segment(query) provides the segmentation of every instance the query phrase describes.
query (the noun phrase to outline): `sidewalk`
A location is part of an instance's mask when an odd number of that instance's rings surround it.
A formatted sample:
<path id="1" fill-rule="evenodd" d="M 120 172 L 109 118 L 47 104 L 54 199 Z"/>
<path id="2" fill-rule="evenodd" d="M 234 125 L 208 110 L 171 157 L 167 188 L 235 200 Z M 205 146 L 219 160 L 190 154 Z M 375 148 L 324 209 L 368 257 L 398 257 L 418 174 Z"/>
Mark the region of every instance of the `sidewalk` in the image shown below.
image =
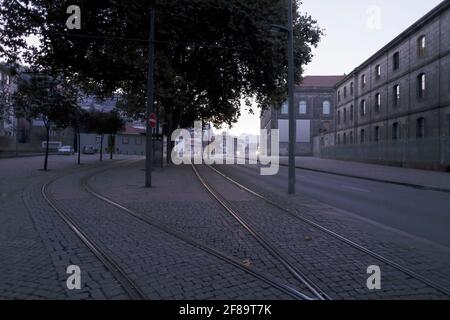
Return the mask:
<path id="1" fill-rule="evenodd" d="M 296 167 L 302 169 L 335 174 L 345 176 L 359 178 L 393 184 L 404 185 L 438 191 L 450 192 L 450 173 L 406 168 L 347 161 L 324 159 L 312 157 L 296 157 Z M 280 157 L 280 164 L 284 166 L 288 164 L 288 157 Z"/>

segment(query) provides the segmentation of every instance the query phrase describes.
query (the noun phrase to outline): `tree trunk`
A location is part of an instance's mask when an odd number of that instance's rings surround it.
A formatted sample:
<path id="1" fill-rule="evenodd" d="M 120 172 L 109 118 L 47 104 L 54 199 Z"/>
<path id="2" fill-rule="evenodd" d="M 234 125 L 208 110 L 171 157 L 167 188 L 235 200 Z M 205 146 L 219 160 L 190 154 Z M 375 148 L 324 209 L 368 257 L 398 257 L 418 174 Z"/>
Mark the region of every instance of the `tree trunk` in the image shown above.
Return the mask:
<path id="1" fill-rule="evenodd" d="M 45 154 L 44 167 L 44 171 L 47 171 L 48 167 L 48 163 L 49 149 L 50 131 L 50 126 L 46 127 L 46 149 Z"/>
<path id="2" fill-rule="evenodd" d="M 101 141 L 100 152 L 100 161 L 103 161 L 103 144 L 104 136 L 102 133 L 101 137 Z"/>
<path id="3" fill-rule="evenodd" d="M 81 163 L 81 137 L 80 130 L 77 130 L 77 143 L 78 159 L 78 165 L 82 164 Z"/>

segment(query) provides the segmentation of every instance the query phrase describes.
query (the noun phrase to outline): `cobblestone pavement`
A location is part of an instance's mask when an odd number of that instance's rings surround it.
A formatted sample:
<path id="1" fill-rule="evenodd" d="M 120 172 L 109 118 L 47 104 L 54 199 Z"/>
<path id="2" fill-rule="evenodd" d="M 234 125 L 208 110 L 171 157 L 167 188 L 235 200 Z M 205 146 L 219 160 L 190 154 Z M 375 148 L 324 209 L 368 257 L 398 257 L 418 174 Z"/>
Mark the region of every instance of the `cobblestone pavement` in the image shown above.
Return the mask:
<path id="1" fill-rule="evenodd" d="M 68 291 L 66 285 L 66 267 L 78 261 L 79 257 L 84 257 L 84 261 L 90 261 L 95 268 L 105 271 L 106 282 L 110 283 L 111 278 L 99 263 L 91 256 L 89 252 L 56 216 L 52 209 L 45 203 L 41 195 L 41 188 L 44 183 L 57 177 L 81 169 L 75 163 L 74 157 L 51 157 L 49 162 L 51 171 L 45 172 L 38 170 L 42 165 L 42 157 L 11 159 L 0 160 L 0 262 L 0 299 L 81 299 L 90 297 L 86 289 L 80 292 Z M 82 170 L 97 165 L 96 157 L 84 157 L 83 162 L 90 165 L 82 166 Z M 116 296 L 107 296 L 93 292 L 93 296 L 113 298 Z"/>
<path id="2" fill-rule="evenodd" d="M 445 298 L 439 292 L 404 274 L 352 248 L 309 227 L 303 225 L 298 221 L 271 208 L 261 201 L 250 197 L 242 191 L 228 184 L 207 169 L 201 169 L 216 188 L 239 209 L 243 212 L 248 221 L 257 222 L 257 227 L 271 238 L 281 248 L 291 256 L 293 262 L 302 267 L 328 293 L 335 298 L 345 299 L 388 298 Z M 200 192 L 194 175 L 188 167 L 169 168 L 164 173 L 164 179 L 151 193 L 155 199 L 148 193 L 140 191 L 138 187 L 142 182 L 137 170 L 130 168 L 115 171 L 114 176 L 108 175 L 96 177 L 95 186 L 108 185 L 107 195 L 116 199 L 127 206 L 157 218 L 195 237 L 211 244 L 240 258 L 248 257 L 249 263 L 255 263 L 255 267 L 273 272 L 278 270 L 270 269 L 270 264 L 262 258 L 268 254 L 255 243 L 253 239 L 240 228 L 231 217 L 211 201 L 205 202 L 205 195 Z M 381 265 L 383 273 L 384 290 L 372 292 L 366 289 L 367 271 L 369 265 Z M 176 171 L 176 177 L 183 176 L 182 193 L 159 194 L 158 189 L 162 191 L 175 180 L 170 171 Z M 184 210 L 188 200 L 204 202 L 190 210 Z M 125 180 L 132 182 L 125 192 L 117 182 Z M 281 271 L 278 275 L 292 283 L 292 280 Z M 311 201 L 306 206 L 313 212 L 324 208 L 310 207 Z M 166 208 L 162 214 L 164 203 L 171 202 L 170 211 Z M 334 209 L 327 207 L 326 212 Z M 423 258 L 422 263 L 428 263 Z M 148 201 L 141 201 L 142 197 Z M 231 227 L 230 233 L 226 231 Z"/>
<path id="3" fill-rule="evenodd" d="M 357 243 L 430 279 L 444 287 L 450 288 L 450 249 L 441 246 L 387 227 L 344 211 L 332 207 L 315 200 L 298 195 L 294 196 L 286 196 L 283 191 L 274 187 L 272 182 L 275 177 L 261 177 L 258 170 L 252 166 L 219 166 L 218 169 L 229 176 L 286 208 L 296 212 L 300 215 L 348 238 Z M 310 235 L 317 230 L 312 228 L 308 234 L 308 238 L 314 238 Z M 288 215 L 282 213 L 283 217 Z M 374 264 L 378 264 L 375 259 Z"/>
<path id="4" fill-rule="evenodd" d="M 85 159 L 86 164 L 81 168 L 73 164 L 71 157 L 51 158 L 52 172 L 35 171 L 42 165 L 40 159 L 32 158 L 0 160 L 0 299 L 127 299 L 127 295 L 113 276 L 64 223 L 41 196 L 42 185 L 53 180 L 48 190 L 62 209 L 107 253 L 112 257 L 145 294 L 150 299 L 292 299 L 288 295 L 252 275 L 173 236 L 134 218 L 85 192 L 81 184 L 83 177 L 90 177 L 89 183 L 94 189 L 131 209 L 135 210 L 238 259 L 243 263 L 279 282 L 304 290 L 279 263 L 268 255 L 266 251 L 215 202 L 197 180 L 190 166 L 173 166 L 156 170 L 153 174 L 154 188 L 144 189 L 143 162 L 97 162 L 95 157 Z M 253 224 L 269 238 L 330 295 L 336 299 L 425 298 L 439 299 L 446 298 L 429 287 L 331 238 L 287 215 L 233 186 L 205 167 L 200 167 L 201 173 Z M 306 216 L 374 250 L 447 286 L 450 261 L 448 253 L 406 236 L 378 226 L 336 209 L 303 197 L 287 197 L 270 187 L 270 180 L 262 179 L 253 168 L 224 166 L 220 169 L 288 207 L 294 208 Z M 365 287 L 367 276 L 366 267 L 374 264 L 382 267 L 382 290 L 371 292 Z M 80 266 L 82 273 L 82 290 L 68 291 L 66 267 L 73 264 Z"/>
<path id="5" fill-rule="evenodd" d="M 83 192 L 80 185 L 81 178 L 86 175 L 90 176 L 102 168 L 97 166 L 87 166 L 81 170 L 68 170 L 58 175 L 55 171 L 40 179 L 35 179 L 22 190 L 23 196 L 22 206 L 29 210 L 17 207 L 12 211 L 20 211 L 23 216 L 10 221 L 18 230 L 28 214 L 29 223 L 34 245 L 19 249 L 12 247 L 13 240 L 8 240 L 8 245 L 1 248 L 1 253 L 7 260 L 7 265 L 2 263 L 2 277 L 0 283 L 0 299 L 18 298 L 23 299 L 123 299 L 128 297 L 109 272 L 81 242 L 48 205 L 42 197 L 40 192 L 43 184 L 59 176 L 49 187 L 49 191 L 57 201 L 57 206 L 66 211 L 97 244 L 111 256 L 134 281 L 149 299 L 293 299 L 290 296 L 246 272 L 180 240 L 140 221 Z M 82 271 L 82 291 L 68 291 L 65 283 L 68 276 L 65 272 L 68 265 L 79 265 Z M 24 236 L 17 234 L 13 238 L 18 239 Z M 2 220 L 6 218 L 2 210 Z M 5 237 L 11 234 L 2 233 Z M 14 231 L 10 225 L 9 231 Z"/>

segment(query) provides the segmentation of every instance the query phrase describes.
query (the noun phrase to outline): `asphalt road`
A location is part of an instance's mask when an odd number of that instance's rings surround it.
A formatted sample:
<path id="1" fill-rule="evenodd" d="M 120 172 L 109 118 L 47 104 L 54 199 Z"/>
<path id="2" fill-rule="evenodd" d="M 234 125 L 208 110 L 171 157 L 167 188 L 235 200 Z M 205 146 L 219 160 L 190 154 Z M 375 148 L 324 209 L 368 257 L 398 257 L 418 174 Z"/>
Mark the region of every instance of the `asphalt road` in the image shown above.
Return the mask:
<path id="1" fill-rule="evenodd" d="M 372 220 L 385 225 L 437 243 L 445 246 L 450 247 L 450 193 L 417 189 L 412 187 L 395 185 L 329 174 L 297 169 L 297 181 L 296 186 L 297 192 L 333 206 Z M 287 167 L 281 167 L 278 176 L 258 177 L 265 180 L 274 187 L 287 190 Z M 248 170 L 248 168 L 237 167 L 237 170 Z M 259 175 L 259 170 L 252 170 L 255 175 Z"/>

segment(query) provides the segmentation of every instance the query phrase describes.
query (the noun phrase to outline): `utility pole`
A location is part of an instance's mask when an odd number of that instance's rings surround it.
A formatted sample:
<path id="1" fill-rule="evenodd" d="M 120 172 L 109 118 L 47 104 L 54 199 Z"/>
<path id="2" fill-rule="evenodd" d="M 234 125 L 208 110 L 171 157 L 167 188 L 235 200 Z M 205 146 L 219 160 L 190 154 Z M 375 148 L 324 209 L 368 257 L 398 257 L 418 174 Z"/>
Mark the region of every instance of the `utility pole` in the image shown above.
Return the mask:
<path id="1" fill-rule="evenodd" d="M 272 24 L 269 29 L 273 32 L 280 32 L 288 35 L 288 88 L 289 128 L 289 132 L 288 177 L 288 190 L 289 194 L 295 194 L 295 188 L 296 182 L 295 169 L 296 129 L 296 124 L 294 104 L 294 88 L 295 84 L 294 71 L 294 53 L 293 20 L 293 4 L 292 0 L 288 0 L 288 25 L 287 27 L 280 25 Z"/>
<path id="2" fill-rule="evenodd" d="M 152 186 L 152 178 L 153 156 L 153 129 L 150 123 L 150 117 L 154 111 L 154 79 L 155 49 L 154 50 L 155 43 L 155 12 L 153 8 L 149 11 L 150 23 L 149 48 L 148 80 L 147 87 L 147 110 L 146 133 L 146 144 L 145 187 L 150 189 Z"/>
<path id="3" fill-rule="evenodd" d="M 288 98 L 289 104 L 289 171 L 288 175 L 289 183 L 288 188 L 289 194 L 295 194 L 295 186 L 296 182 L 295 169 L 295 160 L 296 138 L 296 123 L 294 105 L 294 50 L 293 23 L 293 7 L 292 0 L 287 0 L 289 1 L 288 10 L 288 32 L 288 74 L 289 100 Z"/>

